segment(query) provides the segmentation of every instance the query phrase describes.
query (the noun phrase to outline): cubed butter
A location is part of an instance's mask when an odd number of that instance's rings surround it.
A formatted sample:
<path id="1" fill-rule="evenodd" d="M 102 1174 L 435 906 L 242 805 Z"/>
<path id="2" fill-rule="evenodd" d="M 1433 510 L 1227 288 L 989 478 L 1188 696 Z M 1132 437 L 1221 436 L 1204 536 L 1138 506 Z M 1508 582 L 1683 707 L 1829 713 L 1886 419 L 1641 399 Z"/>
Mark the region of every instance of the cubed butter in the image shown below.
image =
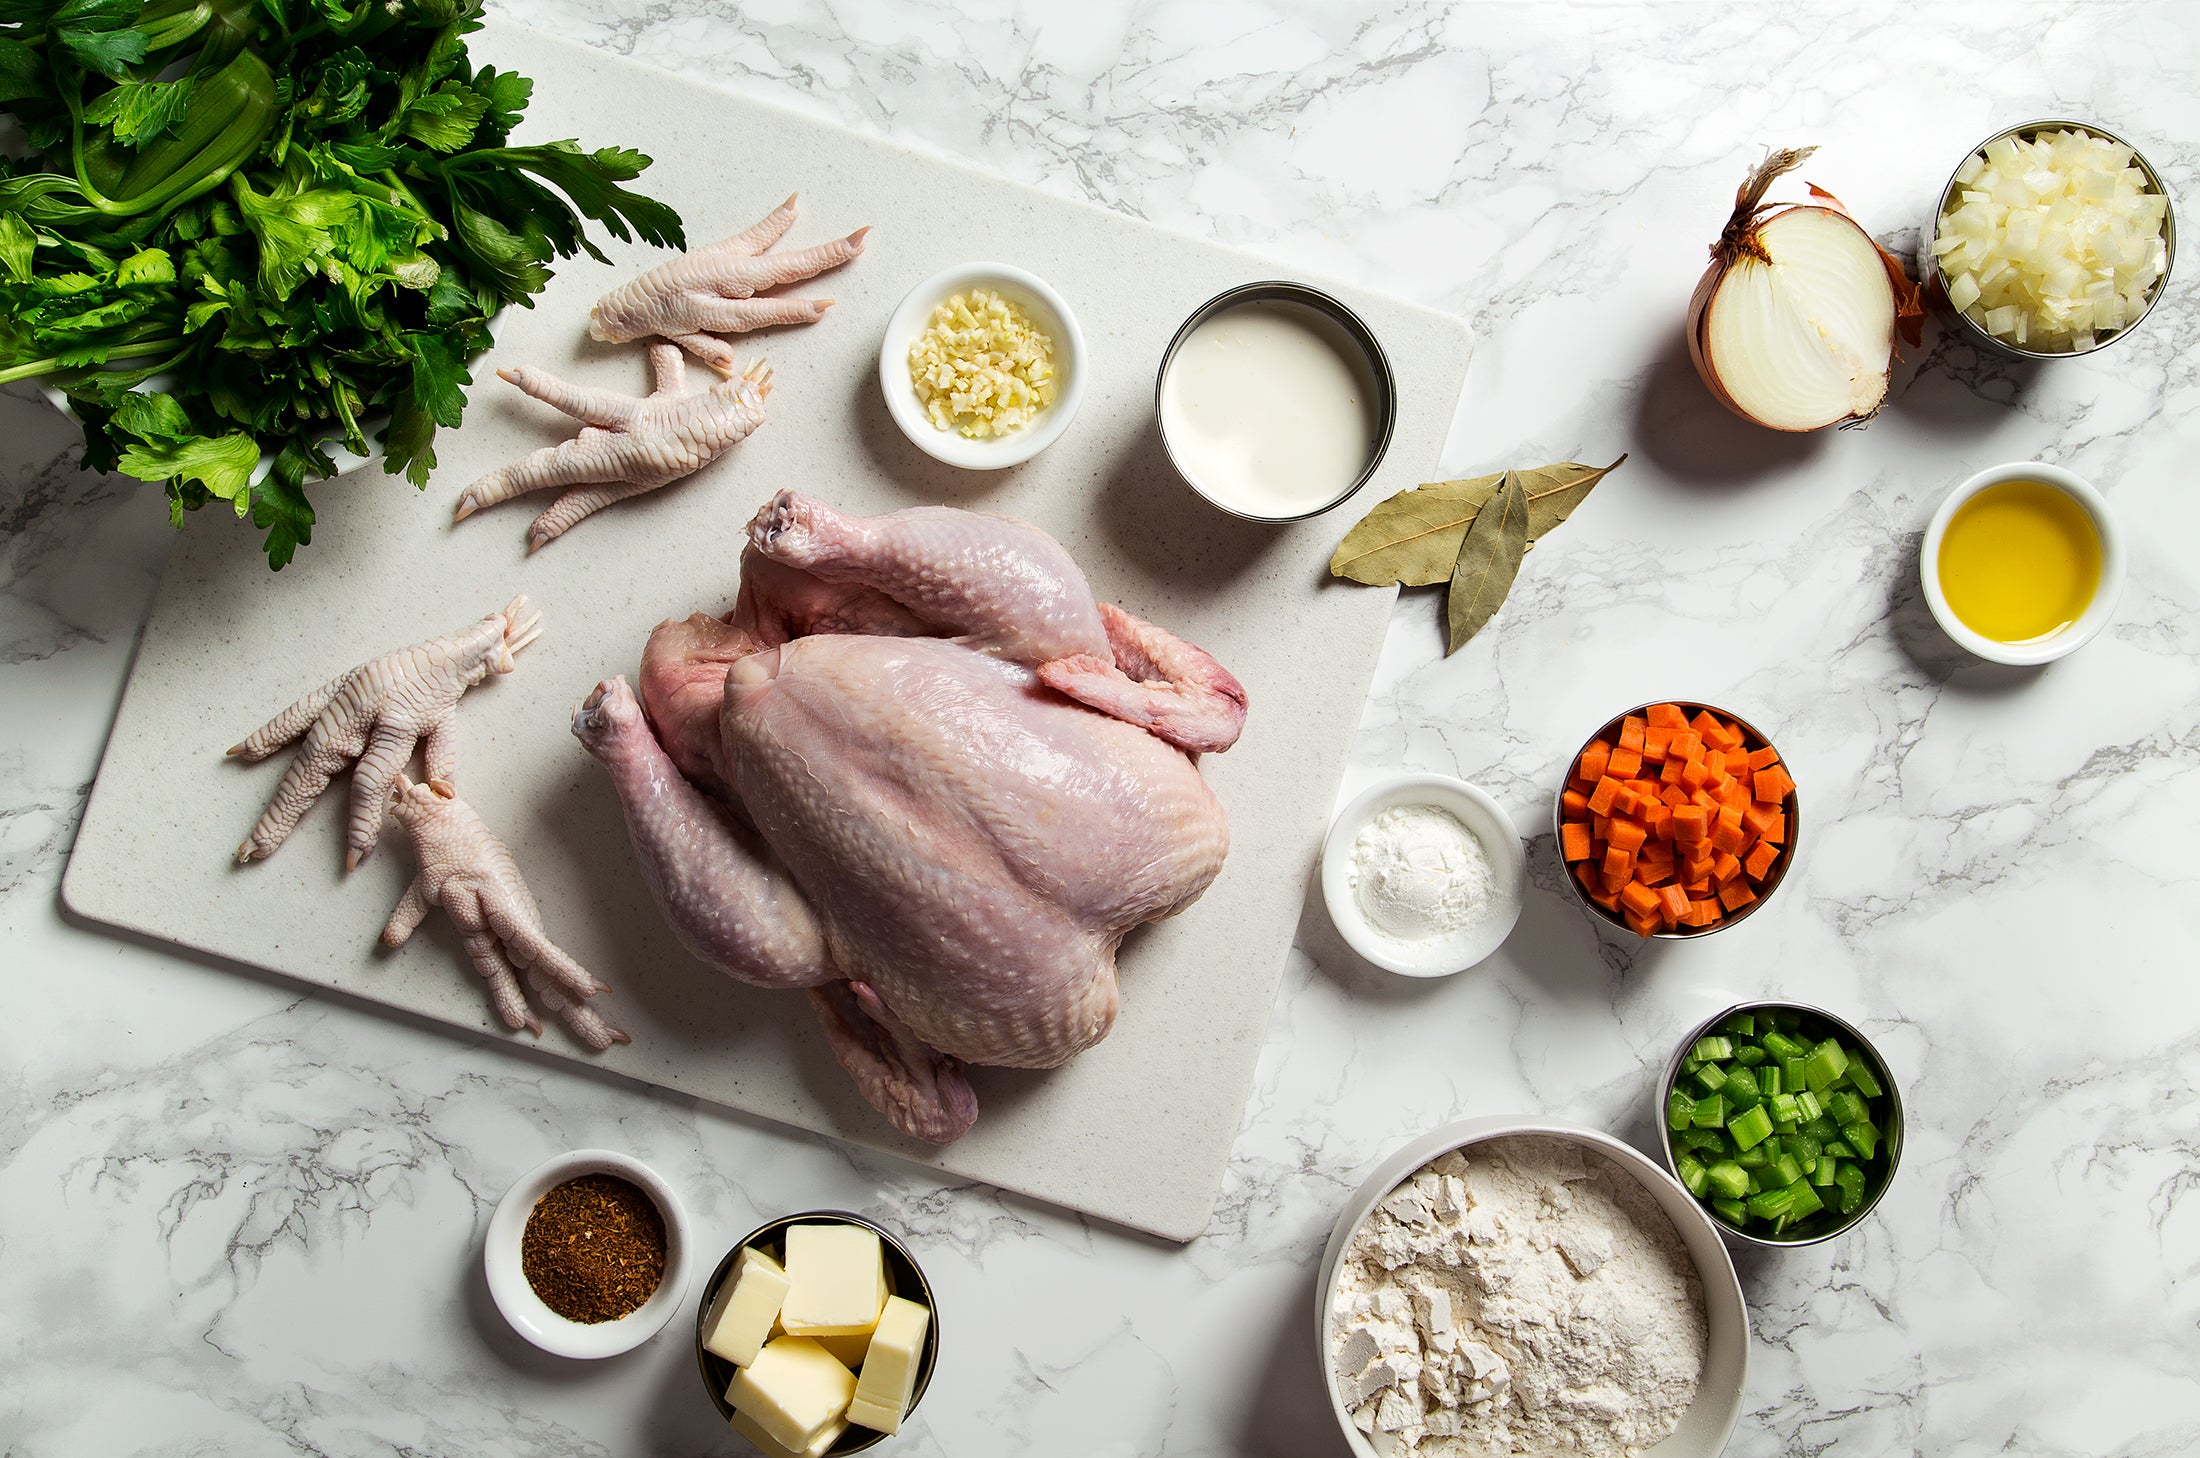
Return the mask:
<path id="1" fill-rule="evenodd" d="M 789 1335 L 808 1337 L 859 1335 L 872 1330 L 888 1295 L 880 1239 L 874 1231 L 846 1223 L 790 1226 L 786 1234 L 787 1275 L 791 1284 L 779 1317 Z"/>
<path id="2" fill-rule="evenodd" d="M 721 1286 L 704 1324 L 704 1349 L 741 1367 L 753 1362 L 773 1331 L 791 1283 L 781 1265 L 759 1250 L 743 1248 L 733 1271 Z"/>
<path id="3" fill-rule="evenodd" d="M 866 1356 L 871 1337 L 869 1332 L 851 1335 L 825 1335 L 812 1338 L 853 1371 L 860 1371 Z"/>
<path id="4" fill-rule="evenodd" d="M 739 1371 L 725 1392 L 729 1403 L 752 1420 L 782 1448 L 804 1454 L 829 1426 L 843 1419 L 856 1387 L 856 1376 L 814 1341 L 789 1335 L 767 1342 L 753 1362 Z"/>
<path id="5" fill-rule="evenodd" d="M 730 1426 L 768 1458 L 822 1458 L 849 1425 L 845 1419 L 835 1420 L 823 1428 L 807 1449 L 798 1451 L 784 1447 L 753 1419 L 737 1409 L 730 1416 Z"/>
<path id="6" fill-rule="evenodd" d="M 846 1411 L 851 1422 L 889 1434 L 897 1434 L 912 1395 L 930 1314 L 926 1307 L 899 1297 L 889 1297 L 873 1334 L 856 1391 Z"/>

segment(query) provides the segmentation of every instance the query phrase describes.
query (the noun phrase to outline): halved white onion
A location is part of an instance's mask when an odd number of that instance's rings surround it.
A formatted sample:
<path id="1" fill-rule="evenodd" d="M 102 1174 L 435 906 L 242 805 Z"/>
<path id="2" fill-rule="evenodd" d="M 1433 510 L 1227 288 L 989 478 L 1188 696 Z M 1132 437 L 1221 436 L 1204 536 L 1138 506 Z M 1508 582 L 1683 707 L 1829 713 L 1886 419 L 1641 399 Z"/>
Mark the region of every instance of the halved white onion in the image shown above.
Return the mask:
<path id="1" fill-rule="evenodd" d="M 1779 206 L 1761 203 L 1769 184 L 1812 154 L 1809 148 L 1776 153 L 1750 175 L 1737 195 L 1735 210 L 1690 304 L 1690 354 L 1707 386 L 1734 413 L 1774 429 L 1798 432 L 1869 418 L 1884 403 L 1899 329 L 1922 315 L 1915 289 L 1897 264 L 1829 195 L 1812 188 L 1820 203 Z"/>

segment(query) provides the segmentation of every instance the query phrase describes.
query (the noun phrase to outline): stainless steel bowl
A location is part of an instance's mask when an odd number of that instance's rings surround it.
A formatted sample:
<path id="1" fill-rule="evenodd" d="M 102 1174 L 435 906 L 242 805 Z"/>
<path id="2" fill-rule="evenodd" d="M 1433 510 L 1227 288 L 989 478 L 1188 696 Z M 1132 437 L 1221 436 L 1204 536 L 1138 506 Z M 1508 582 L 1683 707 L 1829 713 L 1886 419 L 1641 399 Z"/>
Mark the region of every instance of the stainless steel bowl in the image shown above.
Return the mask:
<path id="1" fill-rule="evenodd" d="M 1154 406 L 1156 427 L 1170 464 L 1193 491 L 1216 508 L 1244 520 L 1281 524 L 1306 520 L 1331 510 L 1348 500 L 1372 478 L 1386 455 L 1396 428 L 1398 386 L 1386 353 L 1366 321 L 1340 300 L 1307 284 L 1271 279 L 1237 286 L 1212 298 L 1193 311 L 1173 335 L 1161 359 L 1155 379 Z M 1365 356 L 1377 394 L 1378 431 L 1362 470 L 1341 492 L 1318 507 L 1288 516 L 1261 516 L 1237 509 L 1210 492 L 1181 461 L 1169 439 L 1162 411 L 1163 390 L 1178 349 L 1202 323 L 1230 309 L 1258 302 L 1288 303 L 1306 308 L 1333 321 Z"/>
<path id="2" fill-rule="evenodd" d="M 1902 1149 L 1905 1117 L 1899 1084 L 1879 1051 L 1863 1033 L 1845 1019 L 1814 1005 L 1784 1000 L 1772 999 L 1734 1004 L 1701 1023 L 1679 1043 L 1654 1087 L 1655 1117 L 1665 1167 L 1678 1181 L 1677 1155 L 1665 1114 L 1665 1100 L 1677 1081 L 1682 1062 L 1694 1044 L 1736 1013 L 1768 1010 L 1796 1012 L 1825 1026 L 1852 1046 L 1868 1062 L 1887 1099 L 1886 1126 L 1880 1148 L 1885 1159 L 1858 1209 L 1844 1216 L 1828 1211 L 1808 1217 L 1793 1229 L 1798 1233 L 1773 1236 L 1750 1233 L 1714 1217 L 1712 1222 L 1727 1241 L 1771 1249 L 1786 1249 L 1818 1244 L 1846 1232 L 1870 1215 L 1894 1181 Z M 1820 1221 L 1825 1214 L 1834 1214 L 1830 1221 Z"/>
<path id="3" fill-rule="evenodd" d="M 1718 706 L 1684 699 L 1662 699 L 1630 708 L 1613 717 L 1581 743 L 1565 763 L 1552 803 L 1554 840 L 1562 846 L 1564 818 L 1563 798 L 1572 769 L 1590 744 L 1601 737 L 1616 740 L 1622 720 L 1627 716 L 1644 714 L 1655 703 L 1673 703 L 1692 713 L 1704 709 L 1739 726 L 1747 739 L 1758 745 L 1771 745 L 1771 740 L 1746 719 Z M 1735 912 L 1730 912 L 1712 927 L 1661 930 L 1651 934 L 1651 940 L 1679 940 L 1706 937 L 1746 919 L 1766 904 L 1783 880 L 1796 856 L 1800 840 L 1799 792 L 1791 792 L 1783 807 L 1787 820 L 1788 839 L 1785 853 L 1778 858 L 1767 879 L 1756 886 L 1757 899 Z M 1582 910 L 1633 937 L 1624 920 L 1591 901 L 1569 864 L 1565 866 L 1564 880 Z"/>
<path id="4" fill-rule="evenodd" d="M 2098 335 L 2091 349 L 2071 351 L 2040 351 L 2019 346 L 1993 335 L 1948 302 L 1933 245 L 1937 239 L 1940 222 L 1959 186 L 1954 176 L 1969 159 L 1999 139 L 2012 136 L 2030 142 L 2038 133 L 2068 129 L 2104 138 L 2132 149 L 2133 163 L 2143 171 L 2150 191 L 2170 198 L 2160 176 L 2136 146 L 2127 139 L 2098 124 L 2067 119 L 2045 118 L 2024 122 L 1991 135 L 1969 150 L 1952 171 L 1937 201 L 1930 225 L 1924 230 L 1919 263 L 1924 288 L 1954 328 L 1972 342 L 2020 359 L 2050 360 L 2080 357 L 2100 350 L 2131 333 L 2161 299 L 2174 269 L 2176 238 L 2174 203 L 2171 199 L 2164 219 L 2165 269 L 2139 315 L 2108 335 Z"/>
<path id="5" fill-rule="evenodd" d="M 729 1249 L 703 1285 L 696 1311 L 694 1347 L 699 1373 L 721 1417 L 731 1417 L 732 1409 L 724 1394 L 739 1368 L 703 1348 L 703 1322 L 721 1285 L 729 1277 L 742 1249 L 754 1247 L 778 1260 L 784 1256 L 785 1231 L 792 1225 L 812 1223 L 846 1223 L 870 1230 L 880 1237 L 891 1293 L 924 1305 L 930 1313 L 908 1411 L 913 1414 L 925 1395 L 936 1365 L 939 1347 L 939 1311 L 928 1280 L 910 1252 L 892 1232 L 861 1215 L 841 1210 L 816 1210 L 786 1216 L 763 1225 Z M 828 1458 L 865 1451 L 886 1440 L 889 1435 L 851 1425 L 826 1452 Z"/>

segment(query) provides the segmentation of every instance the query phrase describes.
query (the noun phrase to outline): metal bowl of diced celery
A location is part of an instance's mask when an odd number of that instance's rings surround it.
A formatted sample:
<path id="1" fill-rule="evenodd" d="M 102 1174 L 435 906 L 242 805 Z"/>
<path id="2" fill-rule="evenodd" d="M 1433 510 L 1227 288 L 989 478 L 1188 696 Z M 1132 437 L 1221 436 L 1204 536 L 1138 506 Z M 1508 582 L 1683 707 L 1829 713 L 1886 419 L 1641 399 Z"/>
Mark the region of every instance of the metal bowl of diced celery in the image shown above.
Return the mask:
<path id="1" fill-rule="evenodd" d="M 1891 1184 L 1901 1153 L 1904 1121 L 1900 1093 L 1876 1047 L 1851 1023 L 1821 1008 L 1790 1002 L 1740 1003 L 1707 1020 L 1682 1040 L 1659 1082 L 1658 1124 L 1666 1167 L 1706 1207 L 1729 1240 L 1776 1249 L 1810 1245 L 1841 1235 L 1869 1215 Z"/>

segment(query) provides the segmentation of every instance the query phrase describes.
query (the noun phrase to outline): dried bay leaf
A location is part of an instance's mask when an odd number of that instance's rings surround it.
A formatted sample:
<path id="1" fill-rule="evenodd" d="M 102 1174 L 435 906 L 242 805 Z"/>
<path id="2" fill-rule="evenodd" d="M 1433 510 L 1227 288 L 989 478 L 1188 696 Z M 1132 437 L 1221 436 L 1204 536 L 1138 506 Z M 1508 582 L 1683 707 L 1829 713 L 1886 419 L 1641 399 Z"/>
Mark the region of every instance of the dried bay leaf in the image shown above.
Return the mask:
<path id="1" fill-rule="evenodd" d="M 1522 472 L 1506 472 L 1495 492 L 1487 499 L 1464 534 L 1452 569 L 1447 600 L 1448 654 L 1457 651 L 1483 627 L 1506 598 L 1529 546 L 1531 500 Z"/>
<path id="2" fill-rule="evenodd" d="M 1451 579 L 1465 539 L 1481 510 L 1510 474 L 1520 480 L 1527 499 L 1527 542 L 1529 546 L 1565 520 L 1603 478 L 1628 459 L 1625 455 L 1602 469 L 1568 462 L 1517 472 L 1425 484 L 1399 493 L 1381 503 L 1347 534 L 1329 563 L 1333 575 L 1372 585 L 1428 586 Z"/>

